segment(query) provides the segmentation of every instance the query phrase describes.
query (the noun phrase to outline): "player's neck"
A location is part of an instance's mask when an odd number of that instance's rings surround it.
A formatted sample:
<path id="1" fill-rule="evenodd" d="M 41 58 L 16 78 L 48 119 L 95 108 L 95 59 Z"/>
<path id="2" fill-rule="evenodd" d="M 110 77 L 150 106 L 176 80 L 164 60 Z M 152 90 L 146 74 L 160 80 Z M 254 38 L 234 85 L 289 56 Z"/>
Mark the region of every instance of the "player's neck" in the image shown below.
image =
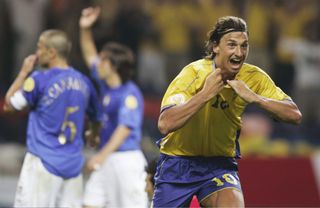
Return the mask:
<path id="1" fill-rule="evenodd" d="M 231 73 L 230 70 L 223 68 L 221 64 L 218 60 L 214 59 L 212 65 L 213 63 L 213 69 L 216 70 L 214 69 L 219 68 L 221 69 L 221 73 L 222 79 L 225 84 L 227 83 L 227 80 L 231 80 L 235 79 L 236 75 L 235 73 Z"/>
<path id="2" fill-rule="evenodd" d="M 227 73 L 224 71 L 221 72 L 222 78 L 222 79 L 226 85 L 227 81 L 228 80 L 234 80 L 236 76 L 236 74 L 233 74 Z"/>
<path id="3" fill-rule="evenodd" d="M 65 69 L 69 68 L 69 66 L 67 62 L 65 61 L 67 60 L 58 59 L 54 59 L 56 60 L 51 60 L 53 61 L 49 62 L 49 68 L 54 68 L 52 67 L 58 68 Z"/>
<path id="4" fill-rule="evenodd" d="M 116 88 L 122 85 L 122 81 L 119 75 L 115 73 L 107 77 L 105 81 L 107 85 L 111 88 Z"/>

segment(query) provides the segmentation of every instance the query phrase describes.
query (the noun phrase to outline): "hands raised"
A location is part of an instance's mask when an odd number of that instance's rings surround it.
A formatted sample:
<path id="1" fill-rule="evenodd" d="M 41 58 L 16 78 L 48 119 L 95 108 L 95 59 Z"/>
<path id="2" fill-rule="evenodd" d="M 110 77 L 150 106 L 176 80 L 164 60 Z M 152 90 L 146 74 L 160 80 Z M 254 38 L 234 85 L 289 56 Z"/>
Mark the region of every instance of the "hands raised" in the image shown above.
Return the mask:
<path id="1" fill-rule="evenodd" d="M 95 23 L 98 18 L 99 15 L 101 11 L 100 7 L 89 7 L 84 9 L 83 8 L 82 13 L 79 22 L 79 24 L 80 28 L 85 29 L 89 28 Z"/>

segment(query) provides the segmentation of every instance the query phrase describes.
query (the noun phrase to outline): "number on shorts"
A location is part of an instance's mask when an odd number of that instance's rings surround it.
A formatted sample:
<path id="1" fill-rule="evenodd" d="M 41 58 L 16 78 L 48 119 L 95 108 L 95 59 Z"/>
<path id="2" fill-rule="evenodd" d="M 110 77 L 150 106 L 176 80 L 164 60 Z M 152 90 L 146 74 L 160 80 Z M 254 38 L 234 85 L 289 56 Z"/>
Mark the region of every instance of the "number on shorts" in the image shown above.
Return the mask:
<path id="1" fill-rule="evenodd" d="M 227 173 L 228 174 L 225 174 L 221 177 L 225 180 L 224 181 L 230 184 L 237 185 L 238 183 L 237 179 L 232 175 Z M 224 184 L 224 182 L 219 178 L 216 177 L 211 180 L 217 183 L 216 185 L 219 186 L 223 186 Z"/>

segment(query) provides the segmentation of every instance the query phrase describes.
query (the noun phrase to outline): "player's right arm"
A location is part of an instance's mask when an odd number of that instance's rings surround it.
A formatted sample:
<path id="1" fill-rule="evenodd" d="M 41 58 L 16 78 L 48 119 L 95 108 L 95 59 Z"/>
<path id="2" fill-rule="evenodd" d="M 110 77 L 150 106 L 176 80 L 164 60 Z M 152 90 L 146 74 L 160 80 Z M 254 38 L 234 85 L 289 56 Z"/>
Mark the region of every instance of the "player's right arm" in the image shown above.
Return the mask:
<path id="1" fill-rule="evenodd" d="M 19 73 L 7 92 L 5 98 L 5 102 L 3 108 L 5 112 L 13 112 L 18 110 L 22 110 L 27 106 L 27 102 L 22 93 L 21 89 L 25 81 L 29 75 L 32 71 L 37 58 L 35 54 L 32 54 L 25 58 L 23 64 Z"/>
<path id="2" fill-rule="evenodd" d="M 82 13 L 79 21 L 80 31 L 80 42 L 82 53 L 86 64 L 90 70 L 92 65 L 93 65 L 96 58 L 98 54 L 94 41 L 92 32 L 91 28 L 92 26 L 96 21 L 100 13 L 100 8 L 98 7 L 89 7 L 87 8 L 82 10 Z"/>
<path id="3" fill-rule="evenodd" d="M 222 78 L 220 69 L 216 69 L 215 71 L 210 73 L 206 79 L 203 88 L 186 102 L 179 105 L 175 105 L 164 110 L 161 113 L 158 120 L 158 128 L 162 134 L 167 134 L 176 130 L 184 126 L 188 120 L 204 106 L 209 100 L 215 96 L 223 89 L 224 85 Z"/>

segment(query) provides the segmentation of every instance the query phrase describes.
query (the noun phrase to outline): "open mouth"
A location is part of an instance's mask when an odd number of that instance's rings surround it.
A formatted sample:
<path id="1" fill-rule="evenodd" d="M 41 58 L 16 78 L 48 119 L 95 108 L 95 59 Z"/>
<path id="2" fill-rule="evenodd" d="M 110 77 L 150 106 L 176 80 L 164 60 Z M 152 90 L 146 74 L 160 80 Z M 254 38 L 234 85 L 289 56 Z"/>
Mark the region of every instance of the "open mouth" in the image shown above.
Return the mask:
<path id="1" fill-rule="evenodd" d="M 231 68 L 234 70 L 239 70 L 242 64 L 242 61 L 244 61 L 240 58 L 231 58 L 230 60 Z"/>
<path id="2" fill-rule="evenodd" d="M 238 65 L 241 64 L 242 60 L 239 58 L 232 58 L 231 60 L 230 58 L 230 63 L 234 65 Z"/>

